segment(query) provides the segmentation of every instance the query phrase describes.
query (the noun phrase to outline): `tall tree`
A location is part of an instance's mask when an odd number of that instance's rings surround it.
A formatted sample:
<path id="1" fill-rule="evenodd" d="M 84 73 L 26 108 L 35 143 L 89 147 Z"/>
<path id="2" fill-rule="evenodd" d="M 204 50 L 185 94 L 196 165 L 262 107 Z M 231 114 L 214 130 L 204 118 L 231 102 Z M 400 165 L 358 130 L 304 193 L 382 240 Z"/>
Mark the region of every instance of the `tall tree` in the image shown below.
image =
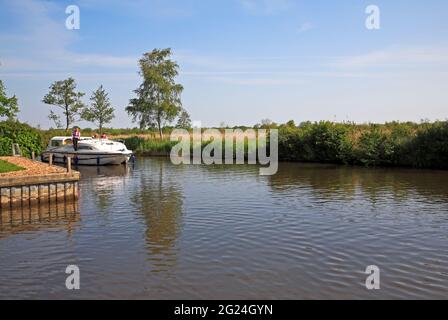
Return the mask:
<path id="1" fill-rule="evenodd" d="M 99 128 L 100 134 L 102 134 L 104 124 L 110 123 L 114 117 L 114 109 L 111 105 L 108 95 L 104 89 L 102 85 L 95 91 L 94 91 L 90 99 L 91 101 L 91 105 L 84 108 L 81 114 L 81 118 L 87 121 L 96 123 Z"/>
<path id="2" fill-rule="evenodd" d="M 173 121 L 182 110 L 181 95 L 183 89 L 182 85 L 176 83 L 175 78 L 178 74 L 178 64 L 170 59 L 171 55 L 171 49 L 155 49 L 151 52 L 145 53 L 139 62 L 140 66 L 140 74 L 143 78 L 142 84 L 134 91 L 138 97 L 131 99 L 126 111 L 133 117 L 133 122 L 138 121 L 141 128 L 156 127 L 159 132 L 160 138 L 164 138 L 162 130 L 165 124 Z"/>
<path id="3" fill-rule="evenodd" d="M 69 79 L 54 82 L 50 87 L 50 92 L 44 97 L 42 101 L 46 104 L 52 105 L 58 107 L 62 109 L 65 120 L 66 130 L 68 130 L 73 123 L 77 121 L 77 117 L 84 106 L 81 99 L 84 95 L 84 93 L 76 91 L 76 81 L 72 78 L 67 78 Z M 49 119 L 54 120 L 57 126 L 61 126 L 60 116 L 52 111 L 50 111 Z"/>
<path id="4" fill-rule="evenodd" d="M 183 129 L 190 129 L 192 125 L 190 116 L 186 110 L 182 110 L 178 118 L 177 125 L 176 123 L 176 128 Z"/>
<path id="5" fill-rule="evenodd" d="M 6 117 L 9 119 L 14 119 L 19 111 L 17 98 L 14 96 L 10 98 L 7 97 L 5 92 L 5 88 L 2 81 L 0 79 L 0 117 Z"/>

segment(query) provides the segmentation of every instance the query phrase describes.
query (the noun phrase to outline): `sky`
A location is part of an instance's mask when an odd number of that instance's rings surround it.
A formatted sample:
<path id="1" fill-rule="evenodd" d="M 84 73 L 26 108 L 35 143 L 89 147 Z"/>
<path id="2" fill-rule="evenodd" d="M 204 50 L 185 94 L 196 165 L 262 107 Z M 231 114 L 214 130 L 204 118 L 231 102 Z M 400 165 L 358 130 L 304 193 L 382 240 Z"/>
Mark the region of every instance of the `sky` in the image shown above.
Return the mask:
<path id="1" fill-rule="evenodd" d="M 125 109 L 141 81 L 138 71 L 138 60 L 144 53 L 156 48 L 171 48 L 180 67 L 178 80 L 184 87 L 182 102 L 194 121 L 201 121 L 203 126 L 230 125 L 253 125 L 266 118 L 281 123 L 292 119 L 297 122 L 322 120 L 364 122 L 447 120 L 448 76 L 448 0 L 368 0 L 215 0 L 211 1 L 195 0 L 80 0 L 76 1 L 0 0 L 0 79 L 4 82 L 8 95 L 17 95 L 21 110 L 18 119 L 43 128 L 55 126 L 48 118 L 50 107 L 41 102 L 52 82 L 72 77 L 77 80 L 79 90 L 86 93 L 84 101 L 102 84 L 108 92 L 117 113 L 111 127 L 135 127 Z M 66 29 L 66 8 L 74 4 L 80 9 L 80 30 Z M 376 5 L 380 11 L 380 29 L 370 30 L 365 27 L 368 5 Z M 94 125 L 81 122 L 85 127 Z"/>

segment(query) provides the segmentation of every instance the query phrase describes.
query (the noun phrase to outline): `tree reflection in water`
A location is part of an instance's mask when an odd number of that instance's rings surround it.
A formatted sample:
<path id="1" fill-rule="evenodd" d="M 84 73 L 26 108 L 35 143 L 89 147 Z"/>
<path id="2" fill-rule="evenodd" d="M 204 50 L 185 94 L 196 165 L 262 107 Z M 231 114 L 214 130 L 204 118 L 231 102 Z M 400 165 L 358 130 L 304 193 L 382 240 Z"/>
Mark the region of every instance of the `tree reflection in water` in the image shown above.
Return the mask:
<path id="1" fill-rule="evenodd" d="M 181 231 L 181 222 L 183 202 L 183 196 L 182 191 L 174 176 L 170 176 L 173 172 L 172 168 L 165 168 L 173 165 L 164 159 L 146 162 L 141 169 L 151 173 L 151 174 L 140 176 L 140 183 L 131 194 L 131 200 L 133 204 L 143 216 L 146 227 L 145 235 L 148 252 L 148 258 L 152 263 L 152 267 L 151 271 L 156 272 L 165 270 L 176 264 L 176 243 Z"/>
<path id="2" fill-rule="evenodd" d="M 372 205 L 382 200 L 385 194 L 391 195 L 397 201 L 415 200 L 416 196 L 425 200 L 444 201 L 448 198 L 448 186 L 446 182 L 448 178 L 448 172 L 444 171 L 388 168 L 368 168 L 347 166 L 291 163 L 282 163 L 277 174 L 269 178 L 269 184 L 274 191 L 297 189 L 304 187 L 311 187 L 316 198 L 325 199 L 351 200 L 360 192 L 367 196 Z"/>

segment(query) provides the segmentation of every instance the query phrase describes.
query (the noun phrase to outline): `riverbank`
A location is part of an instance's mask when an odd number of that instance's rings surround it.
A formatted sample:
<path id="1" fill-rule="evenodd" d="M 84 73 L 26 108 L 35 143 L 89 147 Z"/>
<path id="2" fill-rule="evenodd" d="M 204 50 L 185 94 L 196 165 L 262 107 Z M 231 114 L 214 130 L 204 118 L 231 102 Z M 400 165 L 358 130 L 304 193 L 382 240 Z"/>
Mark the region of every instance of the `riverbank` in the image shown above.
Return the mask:
<path id="1" fill-rule="evenodd" d="M 80 173 L 76 171 L 67 172 L 65 168 L 50 165 L 40 162 L 21 157 L 0 157 L 0 160 L 24 169 L 0 173 L 0 207 L 12 207 L 19 204 L 32 204 L 34 201 L 39 203 L 43 200 L 50 202 L 54 200 L 56 201 L 69 198 L 74 200 L 78 198 L 77 185 L 80 178 Z"/>
<path id="2" fill-rule="evenodd" d="M 292 120 L 284 124 L 272 124 L 261 126 L 254 126 L 254 129 L 277 129 L 279 134 L 279 161 L 345 164 L 349 165 L 406 167 L 436 169 L 448 169 L 448 121 L 424 122 L 419 123 L 409 122 L 393 122 L 382 124 L 369 124 L 339 123 L 326 121 L 316 122 L 302 122 L 297 126 Z M 23 124 L 4 122 L 0 122 L 0 156 L 11 154 L 11 142 L 19 143 L 25 156 L 29 156 L 33 150 L 37 156 L 43 150 L 51 137 L 59 135 L 68 135 L 64 130 L 39 130 Z M 172 147 L 177 142 L 171 142 L 169 138 L 172 128 L 167 127 L 164 131 L 164 139 L 160 139 L 153 130 L 131 129 L 104 129 L 109 138 L 123 140 L 129 149 L 133 150 L 137 155 L 168 156 Z M 88 129 L 82 129 L 82 135 L 87 136 L 94 134 L 94 130 Z M 243 130 L 250 129 L 249 127 L 233 127 Z M 206 146 L 208 142 L 203 142 L 202 147 Z M 217 128 L 223 132 L 225 128 Z"/>
<path id="3" fill-rule="evenodd" d="M 306 122 L 297 126 L 292 123 L 281 125 L 273 125 L 264 129 L 278 129 L 279 141 L 278 148 L 280 161 L 343 164 L 348 165 L 388 167 L 407 167 L 433 169 L 448 169 L 448 121 L 443 121 L 431 123 L 405 123 L 367 124 L 361 125 L 350 123 L 316 122 L 317 123 Z M 171 148 L 176 142 L 145 137 L 140 136 L 127 137 L 124 141 L 128 148 L 133 150 L 139 155 L 160 155 L 169 156 Z M 202 149 L 209 143 L 203 141 Z M 247 155 L 247 141 L 244 148 Z"/>
<path id="4" fill-rule="evenodd" d="M 11 156 L 7 157 L 0 157 L 0 161 L 8 163 L 9 165 L 21 169 L 7 172 L 0 173 L 0 179 L 13 178 L 27 177 L 43 175 L 56 174 L 66 173 L 66 169 L 56 166 L 50 166 L 47 164 L 38 161 L 34 161 L 23 157 L 13 157 Z"/>

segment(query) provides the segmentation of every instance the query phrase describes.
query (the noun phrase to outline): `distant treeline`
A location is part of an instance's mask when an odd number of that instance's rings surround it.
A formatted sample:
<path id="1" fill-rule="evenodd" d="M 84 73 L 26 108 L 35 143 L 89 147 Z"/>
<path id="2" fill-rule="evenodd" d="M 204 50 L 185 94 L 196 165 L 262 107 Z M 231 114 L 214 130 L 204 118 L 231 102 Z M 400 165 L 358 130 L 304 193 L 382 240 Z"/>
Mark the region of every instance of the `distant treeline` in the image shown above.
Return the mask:
<path id="1" fill-rule="evenodd" d="M 414 123 L 410 122 L 404 123 L 394 122 L 383 124 L 371 124 L 335 123 L 326 121 L 316 122 L 304 122 L 297 126 L 291 121 L 286 124 L 280 125 L 273 124 L 256 126 L 259 128 L 270 128 L 279 130 L 279 159 L 283 161 L 298 161 L 370 166 L 401 166 L 421 168 L 448 169 L 448 121 Z M 173 143 L 166 139 L 160 140 L 136 136 L 125 139 L 127 146 L 131 149 L 143 154 L 166 152 L 168 153 Z M 239 127 L 244 130 L 248 127 Z"/>
<path id="2" fill-rule="evenodd" d="M 401 166 L 421 168 L 448 169 L 448 121 L 426 122 L 417 123 L 409 122 L 404 123 L 394 122 L 383 124 L 364 124 L 323 122 L 306 122 L 296 125 L 291 121 L 286 124 L 278 125 L 273 123 L 257 125 L 256 128 L 279 129 L 279 158 L 283 161 L 319 162 L 352 165 L 375 166 Z M 27 155 L 34 150 L 38 155 L 53 136 L 68 134 L 63 130 L 39 130 L 18 122 L 5 121 L 0 123 L 0 155 L 10 154 L 12 141 L 19 143 Z M 164 128 L 165 139 L 158 139 L 158 130 L 124 129 L 106 129 L 102 130 L 112 138 L 123 138 L 129 148 L 141 154 L 162 153 L 169 153 L 174 142 L 169 141 L 169 134 L 173 128 Z M 82 129 L 82 136 L 89 136 L 96 132 L 91 129 Z M 237 127 L 244 130 L 249 127 Z"/>

